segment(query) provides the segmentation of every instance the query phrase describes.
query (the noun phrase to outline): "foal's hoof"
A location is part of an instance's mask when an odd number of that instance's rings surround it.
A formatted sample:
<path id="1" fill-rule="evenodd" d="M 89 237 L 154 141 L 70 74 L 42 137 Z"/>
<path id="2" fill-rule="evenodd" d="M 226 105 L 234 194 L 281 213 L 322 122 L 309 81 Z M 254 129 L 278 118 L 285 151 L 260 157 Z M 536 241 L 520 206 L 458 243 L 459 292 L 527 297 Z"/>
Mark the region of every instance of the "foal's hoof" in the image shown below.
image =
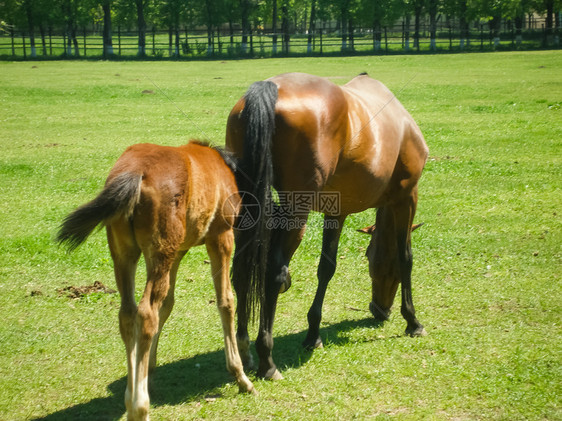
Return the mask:
<path id="1" fill-rule="evenodd" d="M 259 394 L 258 392 L 253 385 L 253 384 L 250 383 L 250 387 L 245 387 L 239 386 L 239 393 L 242 394 L 250 394 L 256 396 Z"/>
<path id="2" fill-rule="evenodd" d="M 420 327 L 409 329 L 411 328 L 407 328 L 405 332 L 405 334 L 411 337 L 423 337 L 428 335 L 426 331 L 423 326 L 418 326 Z"/>

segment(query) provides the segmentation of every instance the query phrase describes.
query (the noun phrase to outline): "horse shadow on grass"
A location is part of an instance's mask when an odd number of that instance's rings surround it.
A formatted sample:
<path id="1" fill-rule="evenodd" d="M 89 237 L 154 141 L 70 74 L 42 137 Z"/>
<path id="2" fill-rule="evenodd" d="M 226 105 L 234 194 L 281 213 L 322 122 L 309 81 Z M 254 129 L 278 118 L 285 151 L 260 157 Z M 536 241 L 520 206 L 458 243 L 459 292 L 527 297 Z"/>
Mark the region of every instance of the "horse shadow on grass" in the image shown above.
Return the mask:
<path id="1" fill-rule="evenodd" d="M 220 350 L 197 355 L 159 366 L 155 370 L 150 379 L 150 391 L 151 405 L 155 406 L 168 405 L 175 405 L 200 399 L 210 395 L 217 388 L 234 381 L 226 369 L 224 351 Z M 99 398 L 58 411 L 36 420 L 56 421 L 69 420 L 113 420 L 121 418 L 125 412 L 124 397 L 127 381 L 126 377 L 121 377 L 107 386 L 111 396 Z M 290 368 L 297 368 L 305 364 L 312 357 L 312 352 L 303 349 L 301 344 L 306 335 L 306 330 L 296 333 L 275 337 L 274 357 L 281 371 Z M 378 328 L 382 323 L 369 318 L 359 320 L 348 320 L 322 327 L 320 332 L 325 344 L 332 346 L 343 346 L 351 340 L 344 333 L 359 328 Z M 254 379 L 254 373 L 250 372 L 250 377 Z"/>

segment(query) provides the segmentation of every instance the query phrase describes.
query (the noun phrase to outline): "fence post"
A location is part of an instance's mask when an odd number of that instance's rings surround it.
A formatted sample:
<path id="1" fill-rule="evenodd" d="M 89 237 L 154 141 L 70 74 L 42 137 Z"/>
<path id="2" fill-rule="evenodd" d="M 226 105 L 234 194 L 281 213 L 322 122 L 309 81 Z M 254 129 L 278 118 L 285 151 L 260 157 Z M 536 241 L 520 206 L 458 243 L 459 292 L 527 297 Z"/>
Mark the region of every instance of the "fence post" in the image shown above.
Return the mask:
<path id="1" fill-rule="evenodd" d="M 452 28 L 450 24 L 449 25 L 449 50 L 452 51 Z"/>
<path id="2" fill-rule="evenodd" d="M 120 57 L 121 55 L 121 33 L 120 24 L 118 27 L 118 51 Z"/>
<path id="3" fill-rule="evenodd" d="M 83 27 L 83 33 L 84 49 L 84 57 L 88 56 L 87 55 L 87 51 L 86 34 L 86 29 L 87 28 Z"/>
<path id="4" fill-rule="evenodd" d="M 154 56 L 155 52 L 155 33 L 156 31 L 154 25 L 152 28 L 152 53 Z"/>
<path id="5" fill-rule="evenodd" d="M 23 49 L 24 61 L 27 58 L 26 51 L 25 34 L 26 33 L 22 33 Z"/>
<path id="6" fill-rule="evenodd" d="M 51 57 L 53 55 L 52 48 L 52 27 L 50 27 L 48 28 L 49 34 L 49 47 Z"/>

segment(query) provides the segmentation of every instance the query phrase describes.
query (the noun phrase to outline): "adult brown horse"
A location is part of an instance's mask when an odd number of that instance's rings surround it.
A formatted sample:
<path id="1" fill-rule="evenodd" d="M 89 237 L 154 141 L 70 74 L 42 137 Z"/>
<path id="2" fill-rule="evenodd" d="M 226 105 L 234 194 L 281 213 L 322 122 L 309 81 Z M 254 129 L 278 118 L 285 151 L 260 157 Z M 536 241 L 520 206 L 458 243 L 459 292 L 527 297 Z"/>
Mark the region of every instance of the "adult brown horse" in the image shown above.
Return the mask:
<path id="1" fill-rule="evenodd" d="M 192 142 L 184 146 L 174 147 L 140 144 L 129 147 L 118 160 L 110 172 L 103 190 L 94 200 L 80 207 L 66 217 L 56 239 L 73 249 L 82 244 L 98 224 L 105 224 L 117 284 L 121 297 L 119 317 L 121 335 L 125 344 L 128 363 L 128 379 L 125 397 L 128 420 L 147 420 L 149 407 L 148 380 L 149 369 L 155 368 L 158 338 L 174 304 L 174 292 L 177 271 L 183 257 L 191 247 L 204 244 L 210 257 L 212 274 L 224 335 L 227 368 L 235 377 L 241 392 L 254 392 L 253 385 L 244 373 L 237 346 L 234 325 L 235 306 L 229 278 L 230 257 L 234 244 L 233 225 L 241 202 L 232 170 L 227 164 L 228 156 L 198 142 Z M 135 273 L 141 252 L 144 256 L 147 270 L 146 286 L 138 307 L 135 300 Z"/>
<path id="2" fill-rule="evenodd" d="M 303 236 L 308 213 L 313 210 L 325 213 L 322 250 L 318 270 L 318 289 L 308 315 L 309 329 L 303 345 L 308 348 L 322 346 L 319 330 L 323 302 L 327 286 L 335 271 L 339 237 L 347 215 L 377 207 L 376 226 L 367 252 L 372 283 L 372 299 L 369 308 L 376 319 L 387 320 L 398 286 L 402 282 L 402 301 L 401 312 L 407 323 L 406 333 L 413 336 L 425 335 L 425 330 L 416 318 L 411 293 L 412 256 L 410 234 L 417 203 L 417 186 L 428 155 L 428 149 L 417 124 L 392 93 L 381 83 L 363 74 L 340 87 L 323 78 L 301 73 L 288 73 L 254 83 L 231 111 L 227 124 L 226 145 L 239 159 L 237 175 L 238 186 L 243 195 L 244 211 L 255 224 L 237 232 L 232 274 L 238 300 L 238 342 L 244 364 L 251 364 L 247 326 L 249 316 L 255 304 L 260 304 L 260 324 L 256 347 L 259 358 L 258 376 L 275 379 L 282 378 L 272 358 L 273 339 L 272 331 L 278 294 L 290 286 L 289 263 Z M 276 188 L 278 198 L 272 206 L 271 187 Z"/>

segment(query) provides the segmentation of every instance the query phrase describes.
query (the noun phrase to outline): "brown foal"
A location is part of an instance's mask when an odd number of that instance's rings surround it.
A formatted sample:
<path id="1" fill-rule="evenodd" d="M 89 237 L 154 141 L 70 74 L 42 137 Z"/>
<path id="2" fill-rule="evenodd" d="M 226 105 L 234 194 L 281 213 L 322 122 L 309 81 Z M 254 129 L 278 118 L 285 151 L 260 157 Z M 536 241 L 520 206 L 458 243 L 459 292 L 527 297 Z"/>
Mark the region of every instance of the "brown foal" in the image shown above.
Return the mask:
<path id="1" fill-rule="evenodd" d="M 155 367 L 158 338 L 174 304 L 174 290 L 178 268 L 182 258 L 191 247 L 205 244 L 210 258 L 212 274 L 224 335 L 227 368 L 237 381 L 240 391 L 254 393 L 254 386 L 244 373 L 238 350 L 234 327 L 235 305 L 229 277 L 229 264 L 234 241 L 233 227 L 240 205 L 240 199 L 232 169 L 226 164 L 228 159 L 217 150 L 193 141 L 185 146 L 170 147 L 147 144 L 139 144 L 129 147 L 118 160 L 110 172 L 103 190 L 94 200 L 80 207 L 66 217 L 57 236 L 57 242 L 66 243 L 71 250 L 80 245 L 99 224 L 105 225 L 117 284 L 121 297 L 119 317 L 120 332 L 126 348 L 128 367 L 128 379 L 125 397 L 128 420 L 147 420 L 149 408 L 148 379 L 149 371 Z M 147 277 L 145 290 L 137 306 L 134 295 L 136 265 L 142 252 L 146 263 Z"/>

